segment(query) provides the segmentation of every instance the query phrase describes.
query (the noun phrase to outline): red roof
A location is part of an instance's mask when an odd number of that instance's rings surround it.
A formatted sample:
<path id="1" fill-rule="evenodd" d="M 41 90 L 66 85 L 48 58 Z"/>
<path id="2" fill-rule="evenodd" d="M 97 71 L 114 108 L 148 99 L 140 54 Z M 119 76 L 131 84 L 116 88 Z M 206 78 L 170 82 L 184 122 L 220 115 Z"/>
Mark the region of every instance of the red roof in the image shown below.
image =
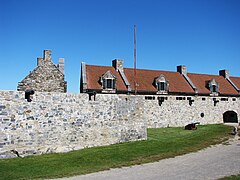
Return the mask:
<path id="1" fill-rule="evenodd" d="M 207 84 L 211 79 L 215 79 L 216 81 L 219 85 L 219 90 L 220 94 L 225 94 L 238 95 L 238 93 L 232 85 L 222 76 L 216 75 L 199 74 L 187 73 L 188 76 L 196 87 L 198 91 L 199 94 L 209 94 L 211 93 L 209 89 L 207 88 Z"/>
<path id="2" fill-rule="evenodd" d="M 104 73 L 105 74 L 109 69 L 111 73 L 117 78 L 116 82 L 116 86 L 117 90 L 122 90 L 127 91 L 127 89 L 120 75 L 115 69 L 114 67 L 110 66 L 102 66 L 86 65 L 87 88 L 93 90 L 100 90 L 102 89 L 102 85 L 100 83 L 100 79 Z"/>
<path id="3" fill-rule="evenodd" d="M 185 78 L 179 72 L 175 72 L 155 70 L 151 70 L 137 69 L 136 72 L 137 92 L 140 93 L 149 93 L 149 94 L 157 92 L 157 87 L 156 89 L 154 80 L 162 74 L 169 83 L 169 93 L 175 93 L 173 94 L 181 93 L 193 94 L 195 93 L 193 89 L 189 84 Z M 102 88 L 101 84 L 100 79 L 108 70 L 117 78 L 116 83 L 116 91 L 123 91 L 127 92 L 128 90 L 125 84 L 123 79 L 118 71 L 114 67 L 110 66 L 104 66 L 86 65 L 86 69 L 87 87 L 88 90 L 95 90 L 101 92 Z M 211 93 L 207 86 L 207 83 L 214 78 L 219 85 L 219 93 L 223 95 L 240 95 L 237 91 L 223 76 L 217 75 L 199 74 L 187 73 L 187 75 L 198 90 L 198 94 L 204 94 L 208 95 Z M 126 77 L 130 84 L 132 91 L 134 91 L 134 68 L 124 68 L 124 73 Z M 240 89 L 240 77 L 229 77 L 235 84 Z"/>
<path id="4" fill-rule="evenodd" d="M 165 78 L 169 83 L 169 92 L 172 93 L 194 93 L 193 89 L 191 87 L 180 73 L 176 72 L 164 71 L 153 70 L 149 70 L 137 69 L 136 74 L 136 81 L 138 86 L 137 87 L 137 91 L 156 92 L 158 91 L 154 85 L 154 80 L 162 74 L 163 74 Z M 124 72 L 128 80 L 131 85 L 132 89 L 134 89 L 134 69 L 130 68 L 124 68 Z"/>
<path id="5" fill-rule="evenodd" d="M 194 93 L 194 92 L 190 85 L 189 85 L 181 74 L 177 72 L 162 71 L 152 70 L 147 70 L 137 69 L 137 85 L 138 83 L 137 90 L 139 92 L 152 92 L 154 93 L 158 91 L 154 85 L 154 80 L 162 74 L 164 75 L 166 80 L 169 81 L 169 92 L 172 93 Z M 116 71 L 114 67 L 110 66 L 102 66 L 86 65 L 87 83 L 87 88 L 93 90 L 102 90 L 102 84 L 101 86 L 99 79 L 100 81 L 101 76 L 109 70 L 117 78 L 116 87 L 118 91 L 127 91 L 127 88 L 119 73 Z M 130 68 L 124 68 L 124 72 L 131 86 L 132 90 L 134 90 L 134 69 Z"/>
<path id="6" fill-rule="evenodd" d="M 230 77 L 231 81 L 236 85 L 239 90 L 240 88 L 240 77 Z"/>

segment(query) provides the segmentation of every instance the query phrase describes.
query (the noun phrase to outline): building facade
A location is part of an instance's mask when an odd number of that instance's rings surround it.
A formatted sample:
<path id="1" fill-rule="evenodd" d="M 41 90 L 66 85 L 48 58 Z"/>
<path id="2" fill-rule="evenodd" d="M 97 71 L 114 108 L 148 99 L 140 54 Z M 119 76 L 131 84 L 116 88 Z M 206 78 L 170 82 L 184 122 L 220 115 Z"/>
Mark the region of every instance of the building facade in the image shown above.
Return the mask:
<path id="1" fill-rule="evenodd" d="M 126 94 L 151 95 L 157 94 L 158 95 L 177 95 L 208 96 L 212 97 L 229 96 L 240 97 L 240 77 L 234 77 L 230 76 L 228 70 L 220 70 L 219 75 L 201 74 L 188 73 L 186 66 L 177 66 L 177 71 L 175 72 L 158 70 L 151 70 L 127 68 L 123 68 L 123 60 L 112 60 L 112 66 L 103 66 L 87 65 L 84 63 L 82 63 L 81 73 L 80 88 L 80 92 L 84 93 L 85 92 L 107 93 Z"/>
<path id="2" fill-rule="evenodd" d="M 30 90 L 42 92 L 61 92 L 63 93 L 67 91 L 67 83 L 64 79 L 64 58 L 59 58 L 59 64 L 55 65 L 52 61 L 51 54 L 52 54 L 51 50 L 44 50 L 44 54 L 43 58 L 37 58 L 37 66 L 34 70 L 30 72 L 30 74 L 25 77 L 22 81 L 18 83 L 17 90 L 20 91 L 25 91 Z"/>
<path id="3" fill-rule="evenodd" d="M 147 118 L 147 127 L 153 128 L 155 127 L 182 126 L 188 122 L 200 122 L 204 124 L 224 123 L 229 122 L 238 123 L 240 92 L 240 77 L 231 77 L 228 70 L 220 70 L 218 75 L 202 74 L 188 73 L 186 66 L 177 66 L 177 72 L 157 70 L 138 69 L 134 70 L 133 68 L 124 68 L 123 64 L 123 60 L 118 60 L 116 59 L 112 61 L 112 66 L 105 66 L 87 65 L 82 62 L 80 86 L 80 91 L 83 93 L 88 93 L 90 100 L 92 95 L 101 94 L 113 94 L 142 95 L 145 100 L 144 103 L 145 111 Z"/>

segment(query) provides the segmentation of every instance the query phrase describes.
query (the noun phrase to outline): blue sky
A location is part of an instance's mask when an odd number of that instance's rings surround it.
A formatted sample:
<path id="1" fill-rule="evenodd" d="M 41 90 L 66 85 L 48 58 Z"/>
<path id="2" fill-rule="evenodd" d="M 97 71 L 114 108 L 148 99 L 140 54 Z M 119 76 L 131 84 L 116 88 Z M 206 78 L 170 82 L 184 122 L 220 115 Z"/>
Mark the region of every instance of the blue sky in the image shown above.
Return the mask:
<path id="1" fill-rule="evenodd" d="M 176 71 L 176 65 L 186 65 L 189 73 L 218 74 L 219 69 L 228 69 L 231 76 L 240 76 L 240 0 L 0 0 L 0 90 L 16 90 L 17 84 L 36 67 L 37 57 L 42 57 L 44 49 L 51 49 L 54 63 L 58 62 L 59 57 L 65 58 L 65 77 L 68 84 L 68 92 L 79 92 L 80 63 L 84 60 L 87 64 L 106 65 L 111 65 L 111 61 L 116 58 L 125 59 L 124 67 L 133 67 L 133 25 L 137 25 L 137 68 Z"/>

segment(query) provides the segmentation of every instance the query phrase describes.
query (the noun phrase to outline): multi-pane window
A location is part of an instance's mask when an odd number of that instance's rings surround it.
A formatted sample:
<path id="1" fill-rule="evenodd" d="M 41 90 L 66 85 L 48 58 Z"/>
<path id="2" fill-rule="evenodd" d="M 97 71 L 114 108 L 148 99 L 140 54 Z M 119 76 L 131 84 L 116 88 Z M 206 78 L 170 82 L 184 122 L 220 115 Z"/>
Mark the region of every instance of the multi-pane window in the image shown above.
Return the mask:
<path id="1" fill-rule="evenodd" d="M 216 85 L 212 85 L 212 92 L 217 92 L 217 88 Z"/>
<path id="2" fill-rule="evenodd" d="M 103 79 L 103 89 L 115 89 L 115 79 L 109 78 L 105 78 L 107 79 Z"/>
<path id="3" fill-rule="evenodd" d="M 167 80 L 165 79 L 164 75 L 161 74 L 160 76 L 155 79 L 155 84 L 158 92 L 157 93 L 159 94 L 164 93 L 164 94 L 168 92 L 168 88 L 169 84 Z"/>
<path id="4" fill-rule="evenodd" d="M 210 90 L 212 95 L 217 95 L 219 92 L 219 84 L 215 81 L 217 80 L 214 79 L 210 80 L 208 84 L 209 88 L 209 90 Z"/>
<path id="5" fill-rule="evenodd" d="M 159 82 L 157 83 L 158 89 L 158 91 L 165 91 L 166 89 L 166 82 Z"/>
<path id="6" fill-rule="evenodd" d="M 115 93 L 116 91 L 116 77 L 109 71 L 107 71 L 101 78 L 102 88 L 103 88 L 102 92 L 111 93 Z"/>

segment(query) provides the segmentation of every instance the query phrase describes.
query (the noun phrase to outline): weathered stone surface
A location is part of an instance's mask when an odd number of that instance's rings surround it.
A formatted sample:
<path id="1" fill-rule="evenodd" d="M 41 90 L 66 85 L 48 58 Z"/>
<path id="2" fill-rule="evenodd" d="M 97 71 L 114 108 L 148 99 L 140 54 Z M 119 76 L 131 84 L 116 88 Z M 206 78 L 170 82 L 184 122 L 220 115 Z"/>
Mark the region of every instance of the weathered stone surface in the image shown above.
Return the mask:
<path id="1" fill-rule="evenodd" d="M 21 156 L 25 156 L 29 154 L 38 154 L 54 152 L 64 152 L 72 150 L 81 149 L 87 147 L 107 145 L 117 143 L 128 141 L 143 140 L 147 138 L 146 129 L 146 123 L 141 117 L 143 113 L 142 105 L 143 99 L 133 96 L 129 96 L 129 101 L 126 101 L 125 98 L 117 95 L 98 95 L 95 101 L 89 101 L 88 94 L 72 94 L 60 93 L 36 92 L 32 98 L 32 103 L 22 98 L 25 92 L 16 91 L 12 93 L 8 91 L 0 91 L 1 102 L 7 113 L 0 118 L 0 127 L 1 131 L 0 138 L 0 157 L 10 157 L 3 154 L 9 154 L 10 150 L 17 150 Z M 123 109 L 119 111 L 116 109 Z M 10 101 L 6 100 L 7 97 Z"/>
<path id="2" fill-rule="evenodd" d="M 60 58 L 61 62 L 61 65 L 56 65 L 52 62 L 51 55 L 51 51 L 49 50 L 44 50 L 44 58 L 38 58 L 38 66 L 27 76 L 20 82 L 18 84 L 17 90 L 21 91 L 32 90 L 42 92 L 66 92 L 67 90 L 67 83 L 64 79 L 64 62 L 63 58 Z M 18 98 L 17 96 L 16 94 L 16 98 Z"/>
<path id="3" fill-rule="evenodd" d="M 155 96 L 155 100 L 146 100 L 144 105 L 147 110 L 148 123 L 148 127 L 156 128 L 159 127 L 166 127 L 171 126 L 169 127 L 183 126 L 192 122 L 199 122 L 202 124 L 208 124 L 223 123 L 223 113 L 227 111 L 235 111 L 239 116 L 240 112 L 240 105 L 239 98 L 235 98 L 237 101 L 233 101 L 234 97 L 226 97 L 230 101 L 221 101 L 221 97 L 214 97 L 220 101 L 214 106 L 213 97 L 193 96 L 161 96 L 163 97 L 167 97 L 167 99 L 159 105 L 158 96 Z M 192 101 L 194 100 L 190 106 L 190 97 Z M 203 112 L 204 116 L 202 118 L 201 115 Z M 176 100 L 181 99 L 183 100 Z M 205 98 L 205 100 L 202 99 Z"/>
<path id="4" fill-rule="evenodd" d="M 129 141 L 143 140 L 147 138 L 146 130 L 148 126 L 151 128 L 184 126 L 192 122 L 199 122 L 202 124 L 208 124 L 223 123 L 223 114 L 227 111 L 233 111 L 240 115 L 240 101 L 239 97 L 225 97 L 229 101 L 221 101 L 221 97 L 215 97 L 219 102 L 214 106 L 213 97 L 192 96 L 155 95 L 150 98 L 143 96 L 108 94 L 96 94 L 96 101 L 89 101 L 88 94 L 77 94 L 40 92 L 36 92 L 32 98 L 32 102 L 27 102 L 24 98 L 24 92 L 16 91 L 0 91 L 1 107 L 5 107 L 0 110 L 0 158 L 17 157 L 10 153 L 10 150 L 17 150 L 21 156 L 25 156 L 29 154 L 38 154 L 56 152 L 63 152 L 80 149 L 87 147 L 100 146 Z M 160 99 L 165 100 L 160 103 Z"/>

